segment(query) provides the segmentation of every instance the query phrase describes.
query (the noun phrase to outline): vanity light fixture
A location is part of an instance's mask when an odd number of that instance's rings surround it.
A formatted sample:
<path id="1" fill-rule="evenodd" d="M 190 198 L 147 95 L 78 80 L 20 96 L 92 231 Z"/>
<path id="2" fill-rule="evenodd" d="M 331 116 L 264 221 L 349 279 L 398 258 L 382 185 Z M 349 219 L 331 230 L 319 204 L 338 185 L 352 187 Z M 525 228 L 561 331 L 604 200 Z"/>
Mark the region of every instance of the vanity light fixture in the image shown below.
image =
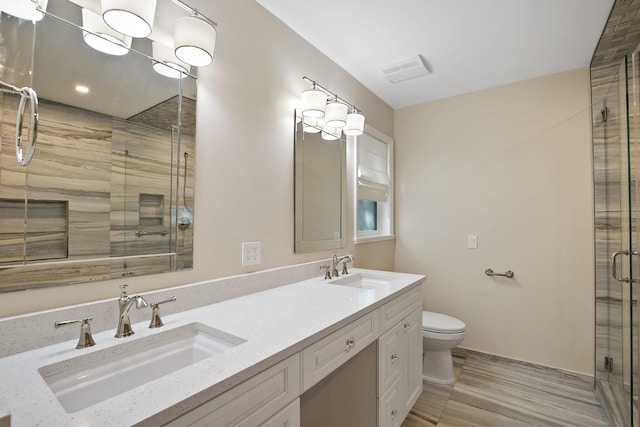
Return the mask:
<path id="1" fill-rule="evenodd" d="M 322 129 L 322 131 L 321 136 L 323 140 L 330 141 L 334 141 L 339 139 L 341 135 L 342 131 L 340 128 L 330 127 L 325 124 Z"/>
<path id="2" fill-rule="evenodd" d="M 86 44 L 94 49 L 106 54 L 119 56 L 127 54 L 131 45 L 132 38 L 116 31 L 112 28 L 106 25 L 104 21 L 100 15 L 90 10 L 83 8 L 82 13 L 83 38 Z"/>
<path id="3" fill-rule="evenodd" d="M 302 92 L 301 97 L 301 105 L 299 109 L 302 113 L 304 120 L 303 127 L 303 131 L 308 133 L 317 132 L 318 127 L 323 130 L 323 139 L 331 140 L 339 139 L 342 133 L 348 136 L 357 136 L 363 134 L 365 118 L 354 106 L 309 78 L 305 76 L 303 80 L 307 81 L 312 84 L 312 89 Z M 316 127 L 306 123 L 310 118 L 322 118 L 322 124 Z M 327 126 L 326 130 L 321 127 Z"/>
<path id="4" fill-rule="evenodd" d="M 212 62 L 215 48 L 216 38 L 216 24 L 193 10 L 194 15 L 180 17 L 174 20 L 173 25 L 173 36 L 176 57 L 185 63 L 195 66 L 206 66 Z"/>
<path id="5" fill-rule="evenodd" d="M 306 133 L 317 133 L 321 131 L 323 127 L 322 119 L 310 117 L 303 117 L 303 132 Z"/>
<path id="6" fill-rule="evenodd" d="M 313 89 L 302 92 L 301 97 L 301 105 L 300 109 L 304 117 L 311 118 L 319 118 L 324 116 L 327 100 L 327 93 L 321 90 L 317 89 L 315 82 L 313 82 Z"/>
<path id="7" fill-rule="evenodd" d="M 360 114 L 354 107 L 351 112 L 347 116 L 346 124 L 343 129 L 344 134 L 350 136 L 358 136 L 364 134 L 364 127 L 365 119 L 364 115 Z"/>
<path id="8" fill-rule="evenodd" d="M 348 106 L 344 103 L 340 102 L 336 99 L 326 105 L 325 116 L 325 125 L 329 127 L 336 128 L 341 128 L 345 126 L 347 117 L 348 110 Z"/>
<path id="9" fill-rule="evenodd" d="M 42 20 L 48 4 L 48 0 L 0 0 L 0 11 L 21 19 L 32 21 L 34 22 Z"/>
<path id="10" fill-rule="evenodd" d="M 157 0 L 101 0 L 101 4 L 103 13 L 103 18 L 106 24 L 115 30 L 121 33 L 132 37 L 141 38 L 149 36 L 152 32 Z"/>
<path id="11" fill-rule="evenodd" d="M 152 44 L 152 55 L 154 59 L 153 68 L 156 72 L 166 77 L 177 79 L 184 78 L 190 71 L 190 65 L 179 60 L 175 55 L 173 49 L 158 42 L 153 41 Z"/>

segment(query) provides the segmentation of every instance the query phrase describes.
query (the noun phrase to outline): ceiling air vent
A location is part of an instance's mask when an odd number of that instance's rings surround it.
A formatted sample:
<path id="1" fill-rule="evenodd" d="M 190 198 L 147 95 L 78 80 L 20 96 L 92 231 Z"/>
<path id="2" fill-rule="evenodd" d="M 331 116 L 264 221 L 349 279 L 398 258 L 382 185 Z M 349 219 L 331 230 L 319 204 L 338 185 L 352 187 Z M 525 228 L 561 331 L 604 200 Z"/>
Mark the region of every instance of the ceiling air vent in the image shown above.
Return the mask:
<path id="1" fill-rule="evenodd" d="M 421 56 L 419 55 L 389 65 L 383 68 L 382 72 L 386 79 L 391 83 L 395 83 L 413 78 L 430 74 L 431 72 L 425 64 Z"/>

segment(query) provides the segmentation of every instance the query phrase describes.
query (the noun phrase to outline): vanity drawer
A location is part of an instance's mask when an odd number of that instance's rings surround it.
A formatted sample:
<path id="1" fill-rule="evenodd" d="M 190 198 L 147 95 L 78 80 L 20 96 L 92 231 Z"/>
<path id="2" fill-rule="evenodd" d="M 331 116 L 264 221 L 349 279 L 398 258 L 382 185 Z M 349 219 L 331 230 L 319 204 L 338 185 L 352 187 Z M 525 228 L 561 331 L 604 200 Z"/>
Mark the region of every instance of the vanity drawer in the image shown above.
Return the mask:
<path id="1" fill-rule="evenodd" d="M 275 415 L 263 424 L 260 425 L 260 427 L 300 427 L 300 401 L 301 400 L 297 399 L 277 414 Z"/>
<path id="2" fill-rule="evenodd" d="M 215 398 L 207 402 L 167 424 L 169 426 L 242 426 L 246 427 L 259 425 L 278 413 L 283 408 L 298 397 L 300 393 L 300 363 L 299 352 L 297 354 L 273 366 Z"/>
<path id="3" fill-rule="evenodd" d="M 302 353 L 303 375 L 303 392 L 307 390 L 377 339 L 379 335 L 379 311 L 375 310 L 356 320 L 350 324 L 304 349 Z"/>
<path id="4" fill-rule="evenodd" d="M 420 285 L 381 307 L 381 332 L 384 333 L 396 325 L 417 308 L 422 308 L 422 286 Z"/>

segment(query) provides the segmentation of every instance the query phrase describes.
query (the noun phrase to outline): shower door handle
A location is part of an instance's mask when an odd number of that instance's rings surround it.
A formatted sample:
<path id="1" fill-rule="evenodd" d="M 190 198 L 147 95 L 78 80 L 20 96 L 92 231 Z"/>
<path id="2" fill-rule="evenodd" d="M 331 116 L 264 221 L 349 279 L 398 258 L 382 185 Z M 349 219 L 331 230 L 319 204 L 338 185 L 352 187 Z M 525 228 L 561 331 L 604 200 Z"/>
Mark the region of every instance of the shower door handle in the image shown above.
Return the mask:
<path id="1" fill-rule="evenodd" d="M 611 256 L 611 269 L 612 277 L 617 280 L 621 282 L 628 283 L 631 281 L 628 277 L 617 277 L 617 267 L 616 258 L 620 255 L 626 255 L 624 256 L 634 255 L 638 256 L 640 253 L 636 251 L 631 252 L 627 250 L 622 250 L 624 251 L 620 251 L 614 252 Z M 633 282 L 637 282 L 638 280 L 634 278 Z"/>

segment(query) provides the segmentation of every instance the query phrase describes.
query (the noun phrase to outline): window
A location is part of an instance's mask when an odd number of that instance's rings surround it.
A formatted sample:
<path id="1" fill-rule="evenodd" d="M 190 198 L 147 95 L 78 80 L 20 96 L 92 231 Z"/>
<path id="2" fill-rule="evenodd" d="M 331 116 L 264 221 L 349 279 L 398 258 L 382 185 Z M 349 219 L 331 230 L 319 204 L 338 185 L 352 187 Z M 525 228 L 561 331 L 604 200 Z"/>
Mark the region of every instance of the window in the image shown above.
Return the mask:
<path id="1" fill-rule="evenodd" d="M 365 133 L 355 139 L 354 160 L 354 203 L 355 243 L 390 239 L 394 238 L 393 231 L 393 187 L 392 176 L 393 150 L 392 139 L 372 128 L 367 126 Z"/>

